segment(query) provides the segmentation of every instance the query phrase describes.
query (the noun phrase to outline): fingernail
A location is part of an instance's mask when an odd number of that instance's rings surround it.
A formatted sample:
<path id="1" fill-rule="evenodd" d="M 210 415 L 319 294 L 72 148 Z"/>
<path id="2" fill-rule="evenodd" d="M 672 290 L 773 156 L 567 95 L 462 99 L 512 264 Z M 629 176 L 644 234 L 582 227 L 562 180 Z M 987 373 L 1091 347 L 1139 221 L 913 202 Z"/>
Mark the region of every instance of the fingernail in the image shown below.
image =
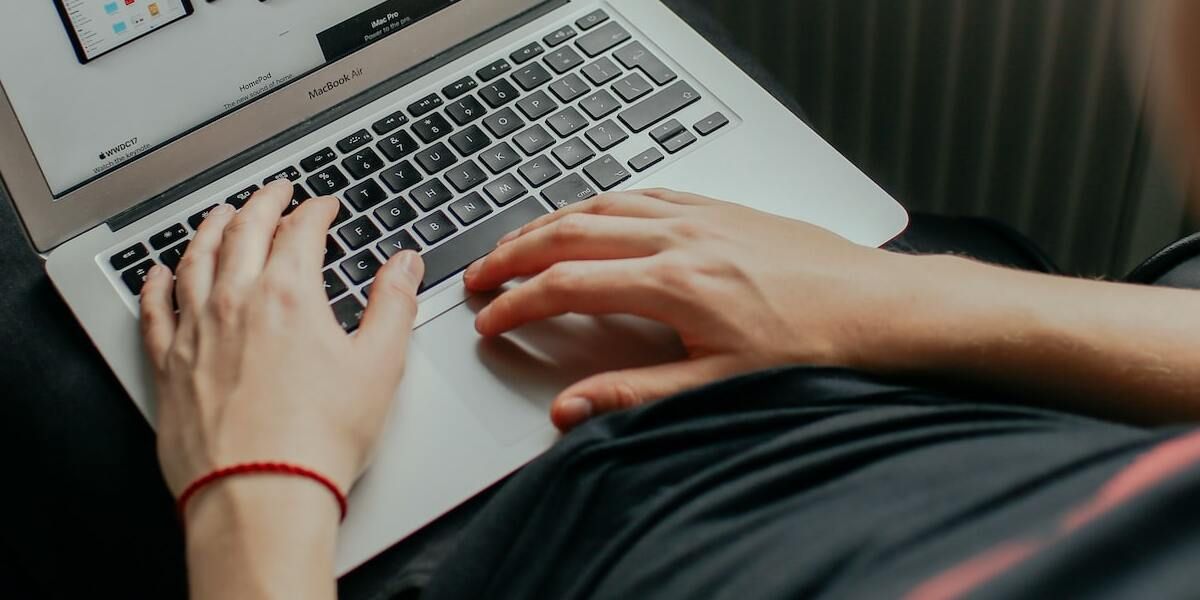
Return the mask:
<path id="1" fill-rule="evenodd" d="M 165 271 L 165 267 L 159 265 L 155 265 L 147 272 L 147 278 L 149 279 L 158 277 L 162 275 Z"/>
<path id="2" fill-rule="evenodd" d="M 402 269 L 407 273 L 411 282 L 419 284 L 422 274 L 420 270 L 419 255 L 415 252 L 407 251 L 400 257 Z"/>
<path id="3" fill-rule="evenodd" d="M 292 186 L 292 182 L 286 178 L 280 178 L 282 179 L 277 179 L 271 182 L 266 186 L 267 188 L 276 187 L 281 187 L 285 186 L 290 187 Z"/>
<path id="4" fill-rule="evenodd" d="M 464 274 L 464 280 L 468 282 L 477 276 L 482 268 L 483 263 L 486 258 L 480 259 L 470 265 Z"/>
<path id="5" fill-rule="evenodd" d="M 497 246 L 499 246 L 511 241 L 517 237 L 520 231 L 519 229 L 510 232 L 504 236 L 498 241 Z"/>
<path id="6" fill-rule="evenodd" d="M 209 215 L 216 214 L 222 215 L 233 212 L 233 208 L 232 205 L 226 204 L 220 204 L 211 211 Z"/>
<path id="7" fill-rule="evenodd" d="M 560 423 L 569 426 L 574 426 L 587 420 L 593 415 L 593 408 L 592 404 L 588 399 L 581 397 L 569 397 L 559 402 L 557 407 L 558 419 Z"/>

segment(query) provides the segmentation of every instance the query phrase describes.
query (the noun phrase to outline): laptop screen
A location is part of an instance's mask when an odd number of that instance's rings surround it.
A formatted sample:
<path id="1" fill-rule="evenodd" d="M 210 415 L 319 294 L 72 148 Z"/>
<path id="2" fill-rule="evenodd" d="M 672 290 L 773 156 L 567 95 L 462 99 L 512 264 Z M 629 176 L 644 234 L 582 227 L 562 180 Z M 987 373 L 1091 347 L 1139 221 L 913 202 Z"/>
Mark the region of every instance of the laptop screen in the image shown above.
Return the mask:
<path id="1" fill-rule="evenodd" d="M 95 179 L 213 119 L 243 107 L 292 80 L 361 49 L 447 7 L 457 0 L 55 0 L 29 3 L 13 18 L 0 19 L 0 80 L 52 192 L 56 197 Z M 332 80 L 325 87 L 341 85 L 341 80 Z M 318 88 L 309 93 L 319 95 L 329 90 Z"/>

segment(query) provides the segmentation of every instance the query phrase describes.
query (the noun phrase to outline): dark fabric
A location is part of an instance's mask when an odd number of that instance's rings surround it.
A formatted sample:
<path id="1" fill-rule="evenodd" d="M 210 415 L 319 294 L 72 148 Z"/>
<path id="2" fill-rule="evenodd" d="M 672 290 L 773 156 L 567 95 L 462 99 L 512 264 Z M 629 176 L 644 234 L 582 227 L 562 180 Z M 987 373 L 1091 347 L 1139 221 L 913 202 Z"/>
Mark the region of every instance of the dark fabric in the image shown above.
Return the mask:
<path id="1" fill-rule="evenodd" d="M 1200 289 L 1200 234 L 1194 234 L 1168 246 L 1154 255 L 1139 266 L 1127 276 L 1126 281 L 1137 284 L 1154 285 L 1184 289 Z"/>
<path id="2" fill-rule="evenodd" d="M 875 380 L 846 371 L 797 369 L 750 375 L 587 424 L 508 482 L 478 517 L 434 579 L 425 597 L 433 600 L 467 598 L 573 599 L 578 598 L 900 598 L 940 573 L 1013 540 L 1044 537 L 1143 452 L 1182 432 L 1145 430 L 1031 408 L 976 394 L 974 399 Z M 978 590 L 978 598 L 1113 597 L 1112 590 L 1142 590 L 1144 598 L 1196 598 L 1200 591 L 1193 567 L 1200 558 L 1200 535 L 1193 503 L 1200 497 L 1200 469 L 1192 468 L 1186 478 L 1150 492 L 1152 511 L 1101 518 L 1019 566 L 1023 577 L 998 576 Z M 1191 526 L 1167 535 L 1173 524 Z"/>
<path id="3" fill-rule="evenodd" d="M 993 219 L 974 217 L 955 217 L 913 212 L 908 229 L 884 247 L 897 252 L 916 254 L 954 254 L 1005 267 L 1052 274 L 1061 272 L 1048 256 L 1029 239 L 1010 227 Z"/>

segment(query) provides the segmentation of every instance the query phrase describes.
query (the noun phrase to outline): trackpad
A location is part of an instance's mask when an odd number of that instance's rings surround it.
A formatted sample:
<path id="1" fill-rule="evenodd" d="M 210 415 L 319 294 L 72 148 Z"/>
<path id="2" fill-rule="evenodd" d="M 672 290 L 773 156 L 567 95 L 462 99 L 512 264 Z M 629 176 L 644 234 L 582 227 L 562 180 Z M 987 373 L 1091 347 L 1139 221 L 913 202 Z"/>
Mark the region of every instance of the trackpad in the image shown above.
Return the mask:
<path id="1" fill-rule="evenodd" d="M 557 394 L 570 385 L 592 375 L 613 370 L 653 365 L 680 359 L 684 353 L 676 335 L 666 327 L 633 317 L 601 317 L 567 316 L 527 326 L 500 338 L 484 339 L 474 329 L 475 314 L 487 304 L 485 298 L 472 298 L 417 329 L 414 342 L 429 359 L 450 395 L 461 400 L 502 445 L 510 445 L 549 425 L 549 405 Z"/>

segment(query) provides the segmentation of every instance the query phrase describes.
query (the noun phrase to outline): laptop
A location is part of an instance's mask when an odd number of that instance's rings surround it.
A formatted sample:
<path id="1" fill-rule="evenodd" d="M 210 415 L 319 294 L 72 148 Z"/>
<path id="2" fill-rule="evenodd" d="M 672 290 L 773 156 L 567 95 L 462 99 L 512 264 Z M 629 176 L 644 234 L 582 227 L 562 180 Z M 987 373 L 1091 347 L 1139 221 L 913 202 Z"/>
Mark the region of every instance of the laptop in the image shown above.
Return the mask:
<path id="1" fill-rule="evenodd" d="M 486 300 L 465 293 L 460 273 L 507 232 L 543 214 L 611 190 L 662 186 L 708 195 L 822 226 L 862 245 L 880 245 L 903 230 L 908 216 L 897 203 L 657 0 L 343 0 L 336 2 L 218 0 L 56 0 L 23 6 L 21 18 L 0 19 L 0 176 L 54 284 L 139 409 L 154 424 L 154 400 L 137 328 L 139 291 L 150 265 L 176 265 L 200 222 L 220 202 L 241 208 L 255 190 L 278 177 L 295 181 L 293 207 L 319 194 L 337 196 L 343 207 L 327 238 L 324 278 L 332 312 L 350 333 L 363 313 L 374 268 L 401 249 L 419 250 L 428 264 L 408 367 L 374 465 L 353 492 L 337 550 L 338 573 L 349 571 L 531 460 L 557 440 L 547 409 L 555 393 L 592 372 L 672 360 L 681 352 L 671 332 L 637 319 L 564 317 L 485 342 L 473 331 L 474 314 Z"/>

